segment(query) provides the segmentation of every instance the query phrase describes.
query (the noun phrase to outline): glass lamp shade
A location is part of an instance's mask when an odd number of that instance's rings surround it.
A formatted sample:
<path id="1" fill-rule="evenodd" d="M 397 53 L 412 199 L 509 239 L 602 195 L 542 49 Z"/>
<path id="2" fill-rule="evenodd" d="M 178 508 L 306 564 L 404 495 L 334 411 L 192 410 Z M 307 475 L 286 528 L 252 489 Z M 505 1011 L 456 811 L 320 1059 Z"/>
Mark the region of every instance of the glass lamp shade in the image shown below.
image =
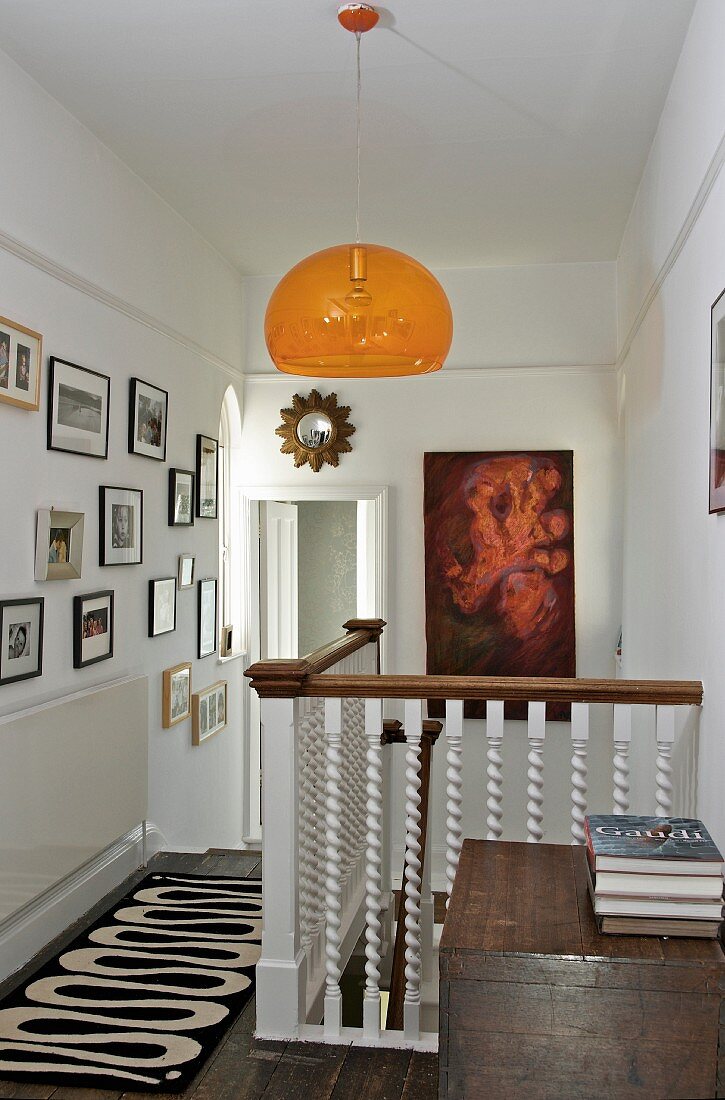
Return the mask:
<path id="1" fill-rule="evenodd" d="M 379 377 L 423 374 L 441 369 L 452 340 L 452 315 L 447 297 L 438 281 L 420 262 L 398 251 L 374 244 L 344 244 L 325 249 L 302 260 L 283 277 L 271 296 L 265 316 L 265 338 L 270 355 L 280 371 L 295 375 L 319 377 Z"/>

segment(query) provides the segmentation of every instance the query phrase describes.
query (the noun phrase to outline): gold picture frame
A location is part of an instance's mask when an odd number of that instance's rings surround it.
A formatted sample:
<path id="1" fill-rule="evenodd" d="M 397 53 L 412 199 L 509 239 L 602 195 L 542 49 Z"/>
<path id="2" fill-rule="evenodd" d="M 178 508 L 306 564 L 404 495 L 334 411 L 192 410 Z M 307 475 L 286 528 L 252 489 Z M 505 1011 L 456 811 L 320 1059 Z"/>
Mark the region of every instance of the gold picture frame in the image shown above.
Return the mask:
<path id="1" fill-rule="evenodd" d="M 41 334 L 7 318 L 0 316 L 0 401 L 30 411 L 39 411 L 42 362 L 42 348 L 43 338 Z"/>
<path id="2" fill-rule="evenodd" d="M 192 696 L 192 744 L 197 747 L 224 728 L 227 723 L 228 703 L 227 690 L 227 681 L 219 681 Z"/>
<path id="3" fill-rule="evenodd" d="M 184 662 L 163 671 L 162 720 L 163 729 L 167 729 L 189 718 L 191 714 L 192 692 L 192 667 L 191 662 Z"/>

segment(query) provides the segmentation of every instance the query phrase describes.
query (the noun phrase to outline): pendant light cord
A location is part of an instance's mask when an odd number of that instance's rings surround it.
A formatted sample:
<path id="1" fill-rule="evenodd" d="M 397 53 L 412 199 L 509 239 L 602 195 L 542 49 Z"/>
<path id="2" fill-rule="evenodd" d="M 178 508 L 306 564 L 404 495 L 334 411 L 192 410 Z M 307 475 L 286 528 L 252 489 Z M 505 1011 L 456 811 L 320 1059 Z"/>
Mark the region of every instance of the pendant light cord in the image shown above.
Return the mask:
<path id="1" fill-rule="evenodd" d="M 361 132 L 360 119 L 361 83 L 361 71 L 360 54 L 361 34 L 359 31 L 355 33 L 356 41 L 357 80 L 356 105 L 356 138 L 357 160 L 357 187 L 356 210 L 356 243 L 360 244 L 360 147 L 361 143 L 360 136 Z"/>

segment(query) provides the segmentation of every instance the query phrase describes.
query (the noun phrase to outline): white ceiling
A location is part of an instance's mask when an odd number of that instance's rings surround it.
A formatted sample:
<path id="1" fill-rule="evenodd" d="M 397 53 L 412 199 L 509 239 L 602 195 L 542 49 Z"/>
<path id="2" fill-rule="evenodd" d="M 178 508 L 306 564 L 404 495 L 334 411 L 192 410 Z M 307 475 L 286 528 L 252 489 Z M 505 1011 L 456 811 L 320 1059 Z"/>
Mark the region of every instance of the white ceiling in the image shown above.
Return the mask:
<path id="1" fill-rule="evenodd" d="M 401 248 L 434 268 L 614 259 L 694 6 L 689 0 L 391 0 L 377 28 L 363 39 L 362 238 Z M 339 27 L 333 0 L 0 0 L 0 46 L 127 163 L 245 274 L 279 274 L 310 251 L 353 238 L 355 221 L 354 38 Z"/>

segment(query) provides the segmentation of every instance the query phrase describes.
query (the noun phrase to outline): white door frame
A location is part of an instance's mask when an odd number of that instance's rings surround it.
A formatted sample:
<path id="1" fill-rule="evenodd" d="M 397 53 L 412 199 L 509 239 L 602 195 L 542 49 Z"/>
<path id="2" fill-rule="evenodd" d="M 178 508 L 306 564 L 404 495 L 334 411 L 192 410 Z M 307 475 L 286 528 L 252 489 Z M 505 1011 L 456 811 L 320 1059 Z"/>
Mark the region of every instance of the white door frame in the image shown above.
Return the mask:
<path id="1" fill-rule="evenodd" d="M 364 617 L 387 619 L 388 552 L 387 547 L 387 525 L 388 491 L 386 486 L 304 486 L 294 485 L 242 487 L 239 492 L 241 527 L 246 563 L 243 580 L 244 598 L 244 629 L 249 663 L 259 660 L 259 501 L 367 501 L 371 504 L 365 515 L 364 529 L 367 546 L 367 567 L 364 588 L 366 605 Z M 257 845 L 261 837 L 260 820 L 261 807 L 259 785 L 260 766 L 259 745 L 255 732 L 259 727 L 259 701 L 245 677 L 243 728 L 243 751 L 244 783 L 243 812 L 244 842 Z M 382 672 L 386 667 L 386 632 L 381 637 L 380 659 Z"/>

